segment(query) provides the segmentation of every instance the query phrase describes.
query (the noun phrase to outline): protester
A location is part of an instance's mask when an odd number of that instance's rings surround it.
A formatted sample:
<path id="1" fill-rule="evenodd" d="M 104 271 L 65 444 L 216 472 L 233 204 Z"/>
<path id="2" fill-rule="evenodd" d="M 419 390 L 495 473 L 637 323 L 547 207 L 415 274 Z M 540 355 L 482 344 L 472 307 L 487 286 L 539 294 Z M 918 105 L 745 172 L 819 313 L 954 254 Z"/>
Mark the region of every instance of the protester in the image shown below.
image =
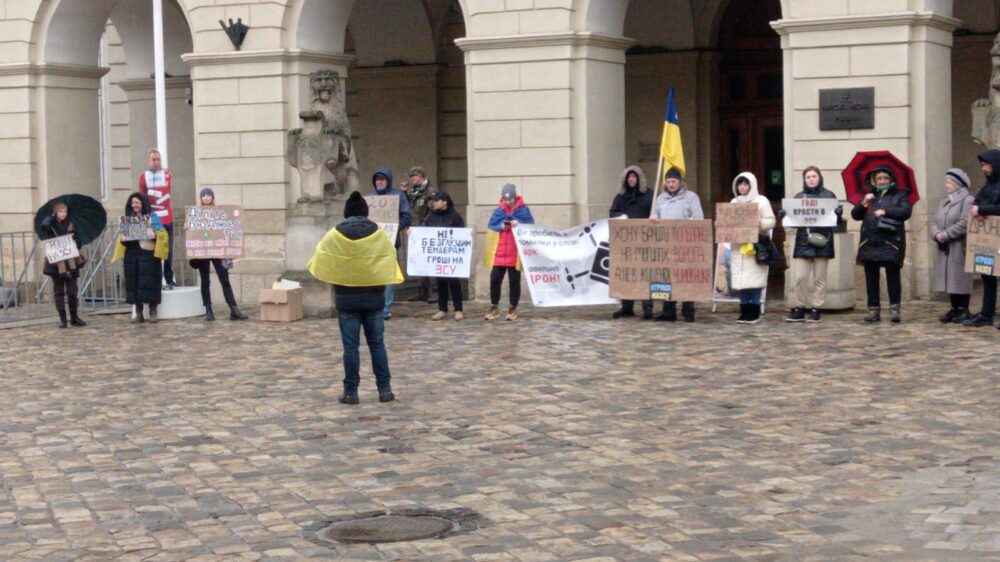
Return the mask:
<path id="1" fill-rule="evenodd" d="M 430 198 L 430 213 L 426 220 L 426 227 L 465 228 L 465 222 L 461 215 L 456 211 L 450 195 L 443 191 L 436 191 Z M 438 311 L 430 319 L 434 321 L 443 320 L 447 315 L 449 294 L 450 294 L 455 312 L 454 319 L 459 322 L 464 319 L 461 279 L 437 277 L 436 282 L 438 297 Z"/>
<path id="2" fill-rule="evenodd" d="M 374 189 L 369 195 L 383 196 L 388 195 L 396 195 L 399 199 L 399 221 L 398 230 L 394 246 L 398 252 L 403 234 L 412 224 L 412 212 L 406 196 L 403 192 L 393 187 L 392 183 L 393 177 L 390 169 L 380 168 L 373 175 L 372 181 Z M 396 284 L 388 284 L 385 290 L 385 305 L 383 314 L 385 321 L 392 318 L 392 307 L 396 288 Z"/>
<path id="3" fill-rule="evenodd" d="M 198 270 L 200 278 L 200 286 L 202 301 L 206 311 L 205 320 L 209 322 L 216 320 L 212 307 L 210 285 L 210 271 L 213 266 L 222 288 L 225 300 L 230 309 L 230 320 L 245 320 L 249 319 L 238 308 L 229 278 L 229 270 L 233 263 L 231 259 L 193 259 L 188 261 L 193 269 Z M 212 189 L 207 187 L 202 189 L 199 195 L 201 206 L 215 206 L 215 195 Z"/>
<path id="4" fill-rule="evenodd" d="M 974 199 L 968 190 L 970 179 L 962 169 L 954 168 L 947 171 L 945 175 L 945 186 L 948 197 L 942 200 L 931 226 L 931 235 L 937 246 L 934 274 L 934 291 L 949 293 L 951 307 L 948 312 L 938 319 L 943 323 L 961 323 L 970 318 L 969 309 L 974 276 L 965 271 L 966 237 L 968 219 Z"/>
<path id="5" fill-rule="evenodd" d="M 139 181 L 139 193 L 148 197 L 152 213 L 158 217 L 167 233 L 169 248 L 168 258 L 162 262 L 162 271 L 163 283 L 167 289 L 173 289 L 176 285 L 172 268 L 173 254 L 173 216 L 171 195 L 172 187 L 172 173 L 167 169 L 162 168 L 162 156 L 158 149 L 154 148 L 149 151 L 148 158 L 148 170 L 141 175 Z"/>
<path id="6" fill-rule="evenodd" d="M 430 197 L 436 190 L 428 178 L 425 169 L 419 166 L 414 166 L 410 170 L 408 175 L 409 179 L 408 186 L 404 191 L 407 197 L 412 213 L 412 226 L 423 226 L 430 211 L 429 205 Z M 419 293 L 407 299 L 411 302 L 432 302 L 430 291 L 431 278 L 421 277 L 419 281 Z"/>
<path id="7" fill-rule="evenodd" d="M 730 264 L 732 280 L 731 288 L 736 291 L 740 299 L 740 314 L 736 323 L 755 324 L 761 321 L 761 299 L 763 290 L 767 285 L 769 268 L 767 264 L 761 264 L 756 261 L 756 251 L 753 243 L 746 243 L 733 248 L 730 257 Z M 776 219 L 768 199 L 758 193 L 757 178 L 751 172 L 743 172 L 734 179 L 732 191 L 734 195 L 733 203 L 753 203 L 757 205 L 759 220 L 758 227 L 761 235 L 769 236 L 776 223 Z"/>
<path id="8" fill-rule="evenodd" d="M 84 263 L 82 256 L 53 264 L 46 261 L 43 268 L 43 273 L 52 279 L 54 303 L 59 317 L 59 328 L 67 328 L 67 317 L 66 304 L 69 309 L 70 324 L 77 327 L 88 325 L 78 315 L 79 300 L 78 295 L 78 281 L 80 270 Z M 68 235 L 72 235 L 78 250 L 82 247 L 77 227 L 70 216 L 68 206 L 59 200 L 52 206 L 52 214 L 44 218 L 41 224 L 41 231 L 46 234 L 39 239 L 44 240 Z"/>
<path id="9" fill-rule="evenodd" d="M 793 258 L 791 264 L 791 278 L 792 290 L 790 294 L 791 311 L 785 321 L 794 322 L 821 322 L 821 309 L 824 305 L 827 289 L 827 274 L 829 261 L 835 257 L 834 238 L 834 228 L 826 227 L 795 228 Z M 824 181 L 820 169 L 814 166 L 808 166 L 803 173 L 803 190 L 796 195 L 795 199 L 838 199 L 835 194 L 824 187 Z M 837 216 L 839 222 L 843 207 L 837 206 Z M 810 311 L 806 317 L 806 307 Z M 784 210 L 779 215 L 784 216 Z"/>
<path id="10" fill-rule="evenodd" d="M 873 192 L 866 195 L 861 203 L 852 209 L 852 219 L 862 221 L 858 259 L 863 263 L 866 280 L 868 312 L 864 319 L 867 323 L 881 321 L 880 286 L 880 269 L 885 268 L 890 305 L 891 322 L 901 323 L 901 269 L 905 258 L 906 244 L 905 222 L 912 215 L 912 208 L 906 192 L 897 188 L 897 179 L 894 172 L 888 167 L 880 167 L 868 173 L 866 181 Z"/>
<path id="11" fill-rule="evenodd" d="M 656 199 L 650 219 L 655 222 L 659 220 L 700 220 L 704 218 L 703 210 L 698 195 L 691 191 L 683 180 L 679 169 L 672 167 L 666 173 L 663 184 L 663 192 Z M 661 313 L 654 317 L 654 321 L 668 321 L 673 322 L 677 320 L 676 301 L 664 301 Z M 694 302 L 684 301 L 682 305 L 682 316 L 686 322 L 695 322 L 695 307 Z"/>
<path id="12" fill-rule="evenodd" d="M 491 307 L 483 319 L 490 321 L 500 316 L 499 305 L 503 280 L 505 275 L 509 278 L 509 308 L 504 320 L 513 321 L 518 318 L 517 309 L 521 292 L 521 264 L 514 235 L 513 228 L 520 224 L 534 224 L 534 219 L 522 196 L 517 193 L 515 185 L 508 183 L 501 188 L 501 198 L 497 207 L 489 218 L 486 249 L 483 254 L 485 267 L 490 270 L 490 291 Z"/>
<path id="13" fill-rule="evenodd" d="M 359 404 L 358 389 L 360 382 L 360 332 L 363 327 L 370 353 L 380 402 L 389 402 L 395 399 L 391 386 L 391 376 L 387 352 L 384 342 L 384 312 L 386 287 L 403 281 L 394 246 L 384 231 L 368 218 L 368 205 L 359 192 L 352 192 L 345 205 L 344 214 L 345 220 L 328 232 L 317 246 L 314 256 L 309 260 L 307 267 L 314 277 L 333 286 L 335 303 L 343 348 L 343 362 L 344 366 L 343 393 L 338 402 L 344 404 Z"/>
<path id="14" fill-rule="evenodd" d="M 131 241 L 119 241 L 112 262 L 124 258 L 123 265 L 126 289 L 126 303 L 135 305 L 135 316 L 132 323 L 144 323 L 143 305 L 149 305 L 150 322 L 154 323 L 158 322 L 157 309 L 161 301 L 162 261 L 169 256 L 169 236 L 158 215 L 152 211 L 148 197 L 137 192 L 130 195 L 124 211 L 126 217 L 140 217 L 150 221 L 152 232 L 147 240 Z"/>
<path id="15" fill-rule="evenodd" d="M 989 216 L 1000 216 L 1000 150 L 990 149 L 981 154 L 979 158 L 982 170 L 986 178 L 986 183 L 979 190 L 970 209 L 970 220 L 983 220 Z M 983 289 L 983 301 L 980 313 L 962 323 L 967 326 L 978 327 L 992 325 L 996 307 L 998 278 L 991 275 L 982 275 Z"/>
<path id="16" fill-rule="evenodd" d="M 652 194 L 648 189 L 644 173 L 639 166 L 629 166 L 621 174 L 618 193 L 614 199 L 610 211 L 610 218 L 615 219 L 647 219 L 650 215 L 653 201 Z M 611 314 L 614 319 L 635 316 L 633 300 L 622 300 L 621 309 Z M 652 300 L 642 300 L 643 320 L 649 320 L 653 318 L 653 307 Z"/>

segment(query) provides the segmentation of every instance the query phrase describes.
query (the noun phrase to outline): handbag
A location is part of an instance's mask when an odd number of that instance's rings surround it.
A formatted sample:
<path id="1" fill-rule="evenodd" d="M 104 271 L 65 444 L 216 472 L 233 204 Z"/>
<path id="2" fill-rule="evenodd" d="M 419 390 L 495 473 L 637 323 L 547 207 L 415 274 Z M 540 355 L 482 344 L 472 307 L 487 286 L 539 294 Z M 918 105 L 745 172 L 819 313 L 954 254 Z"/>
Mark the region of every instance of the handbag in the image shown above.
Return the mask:
<path id="1" fill-rule="evenodd" d="M 825 248 L 829 243 L 829 238 L 822 234 L 809 231 L 807 235 L 807 244 L 812 247 L 817 248 Z"/>
<path id="2" fill-rule="evenodd" d="M 774 265 L 780 262 L 781 258 L 781 254 L 769 235 L 760 234 L 757 243 L 754 244 L 755 256 L 755 260 L 758 264 L 765 265 Z"/>

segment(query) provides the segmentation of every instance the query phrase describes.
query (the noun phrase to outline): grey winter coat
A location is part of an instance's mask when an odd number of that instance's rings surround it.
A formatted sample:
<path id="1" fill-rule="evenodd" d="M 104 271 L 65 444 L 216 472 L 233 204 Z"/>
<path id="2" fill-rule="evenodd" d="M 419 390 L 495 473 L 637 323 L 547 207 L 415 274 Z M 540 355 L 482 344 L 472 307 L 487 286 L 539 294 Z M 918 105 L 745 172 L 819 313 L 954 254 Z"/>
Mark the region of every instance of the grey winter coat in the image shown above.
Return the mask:
<path id="1" fill-rule="evenodd" d="M 703 210 L 698 195 L 684 187 L 674 195 L 664 192 L 655 199 L 654 214 L 659 220 L 699 220 L 704 218 Z"/>
<path id="2" fill-rule="evenodd" d="M 937 244 L 934 272 L 934 290 L 942 293 L 966 295 L 972 293 L 974 275 L 965 272 L 966 241 L 967 223 L 974 198 L 966 188 L 960 188 L 943 200 L 938 209 L 931 227 L 932 240 L 936 243 L 935 237 L 939 233 L 944 233 L 946 240 L 944 244 Z"/>

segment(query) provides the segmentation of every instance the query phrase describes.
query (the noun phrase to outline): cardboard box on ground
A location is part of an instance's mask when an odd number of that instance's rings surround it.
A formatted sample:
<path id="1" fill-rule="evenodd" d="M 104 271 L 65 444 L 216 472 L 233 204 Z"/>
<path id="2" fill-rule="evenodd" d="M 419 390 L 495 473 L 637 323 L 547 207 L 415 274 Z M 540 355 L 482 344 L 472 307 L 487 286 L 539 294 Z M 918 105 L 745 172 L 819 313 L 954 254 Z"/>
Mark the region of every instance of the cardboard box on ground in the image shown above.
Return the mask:
<path id="1" fill-rule="evenodd" d="M 303 319 L 303 289 L 298 282 L 281 279 L 273 283 L 271 289 L 261 289 L 259 293 L 260 314 L 262 321 L 277 322 L 293 322 Z"/>

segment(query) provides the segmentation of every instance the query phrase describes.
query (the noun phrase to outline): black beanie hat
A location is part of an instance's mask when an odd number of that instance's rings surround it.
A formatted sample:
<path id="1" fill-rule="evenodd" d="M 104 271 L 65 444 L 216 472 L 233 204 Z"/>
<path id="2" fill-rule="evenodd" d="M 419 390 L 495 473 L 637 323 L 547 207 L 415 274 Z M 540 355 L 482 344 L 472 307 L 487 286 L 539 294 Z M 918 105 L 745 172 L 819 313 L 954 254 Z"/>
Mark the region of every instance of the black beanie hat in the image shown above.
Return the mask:
<path id="1" fill-rule="evenodd" d="M 362 195 L 358 192 L 354 190 L 350 195 L 345 205 L 344 212 L 345 219 L 357 216 L 366 217 L 368 216 L 369 212 L 368 204 Z"/>
<path id="2" fill-rule="evenodd" d="M 672 167 L 666 172 L 665 179 L 671 179 L 671 178 L 680 180 L 682 179 L 682 175 L 679 169 L 675 167 Z"/>

